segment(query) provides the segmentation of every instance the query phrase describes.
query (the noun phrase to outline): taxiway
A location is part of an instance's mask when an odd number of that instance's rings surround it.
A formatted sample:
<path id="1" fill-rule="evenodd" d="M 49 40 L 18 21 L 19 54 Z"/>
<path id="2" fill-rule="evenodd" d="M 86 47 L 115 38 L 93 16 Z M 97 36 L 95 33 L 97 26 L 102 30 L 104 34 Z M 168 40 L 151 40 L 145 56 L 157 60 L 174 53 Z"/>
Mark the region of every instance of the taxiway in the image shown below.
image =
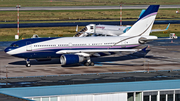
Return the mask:
<path id="1" fill-rule="evenodd" d="M 32 76 L 51 75 L 70 74 L 74 74 L 95 73 L 116 72 L 142 71 L 155 70 L 175 70 L 180 69 L 180 46 L 150 46 L 150 52 L 144 57 L 145 56 L 133 55 L 128 55 L 132 53 L 124 52 L 114 55 L 103 57 L 96 58 L 92 58 L 92 60 L 95 64 L 95 66 L 86 66 L 80 65 L 72 66 L 62 67 L 59 61 L 59 59 L 54 59 L 50 61 L 40 62 L 36 62 L 35 60 L 31 60 L 31 67 L 26 67 L 25 64 L 25 60 L 20 58 L 13 57 L 6 54 L 2 51 L 0 51 L 0 78 L 3 77 L 21 77 Z M 142 48 L 146 46 L 140 46 L 142 47 L 138 47 L 138 48 Z"/>

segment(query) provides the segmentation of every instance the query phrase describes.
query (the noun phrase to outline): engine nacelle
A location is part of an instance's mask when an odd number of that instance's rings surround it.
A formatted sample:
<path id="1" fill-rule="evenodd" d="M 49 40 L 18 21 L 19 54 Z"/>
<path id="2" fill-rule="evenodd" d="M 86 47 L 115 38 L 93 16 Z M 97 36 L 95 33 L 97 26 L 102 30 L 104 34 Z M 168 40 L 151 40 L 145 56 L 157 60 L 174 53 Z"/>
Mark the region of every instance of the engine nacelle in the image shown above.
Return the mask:
<path id="1" fill-rule="evenodd" d="M 143 40 L 146 40 L 146 38 L 142 37 L 140 38 L 139 38 L 138 42 L 141 44 L 145 44 L 147 42 Z"/>
<path id="2" fill-rule="evenodd" d="M 157 36 L 141 36 L 143 37 L 139 38 L 138 42 L 141 44 L 145 44 L 145 43 L 150 41 L 158 39 L 157 38 Z"/>
<path id="3" fill-rule="evenodd" d="M 60 61 L 62 65 L 69 65 L 79 63 L 84 61 L 84 57 L 82 57 L 78 55 L 68 54 L 64 54 L 66 55 L 62 55 L 60 58 Z"/>

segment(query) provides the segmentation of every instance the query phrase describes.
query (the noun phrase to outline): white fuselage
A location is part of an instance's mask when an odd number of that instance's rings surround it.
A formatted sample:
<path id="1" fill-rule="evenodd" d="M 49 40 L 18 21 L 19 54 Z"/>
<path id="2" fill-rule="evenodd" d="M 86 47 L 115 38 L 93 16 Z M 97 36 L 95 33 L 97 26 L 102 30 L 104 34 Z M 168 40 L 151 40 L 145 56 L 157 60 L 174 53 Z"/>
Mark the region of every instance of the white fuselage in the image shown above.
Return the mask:
<path id="1" fill-rule="evenodd" d="M 70 37 L 58 38 L 45 41 L 39 42 L 34 43 L 20 47 L 16 49 L 12 50 L 6 53 L 12 55 L 16 54 L 25 53 L 30 53 L 39 51 L 43 52 L 44 51 L 50 51 L 55 52 L 61 50 L 65 50 L 72 49 L 76 50 L 77 49 L 107 49 L 111 48 L 115 49 L 126 48 L 130 48 L 138 45 L 139 44 L 138 39 L 141 37 L 134 37 L 130 38 L 125 36 L 121 37 L 75 37 Z M 25 40 L 21 40 L 25 42 L 27 41 Z M 32 41 L 33 43 L 33 38 Z"/>

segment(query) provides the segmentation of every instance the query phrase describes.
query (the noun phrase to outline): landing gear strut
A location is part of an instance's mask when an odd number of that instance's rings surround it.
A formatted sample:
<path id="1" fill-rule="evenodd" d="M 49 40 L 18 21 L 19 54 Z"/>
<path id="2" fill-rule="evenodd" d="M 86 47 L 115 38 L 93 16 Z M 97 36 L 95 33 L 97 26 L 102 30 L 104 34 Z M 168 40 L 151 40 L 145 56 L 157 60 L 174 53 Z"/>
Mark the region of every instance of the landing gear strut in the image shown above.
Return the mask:
<path id="1" fill-rule="evenodd" d="M 28 59 L 26 59 L 26 67 L 31 67 L 30 60 Z"/>
<path id="2" fill-rule="evenodd" d="M 87 58 L 87 63 L 86 61 L 84 65 L 87 66 L 94 66 L 94 65 L 93 61 L 92 63 L 90 57 Z"/>

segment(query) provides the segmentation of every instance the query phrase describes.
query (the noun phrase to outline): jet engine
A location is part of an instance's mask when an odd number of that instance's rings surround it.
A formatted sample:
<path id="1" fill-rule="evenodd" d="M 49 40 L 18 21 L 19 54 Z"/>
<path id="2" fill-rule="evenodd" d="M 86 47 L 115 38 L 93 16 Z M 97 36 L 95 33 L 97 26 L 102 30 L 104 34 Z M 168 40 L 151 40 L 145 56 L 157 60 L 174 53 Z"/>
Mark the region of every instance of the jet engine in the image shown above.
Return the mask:
<path id="1" fill-rule="evenodd" d="M 157 38 L 157 36 L 144 36 L 140 38 L 139 38 L 138 42 L 141 44 L 145 44 L 145 43 L 150 41 L 158 39 Z"/>
<path id="2" fill-rule="evenodd" d="M 84 57 L 78 56 L 80 55 L 68 54 L 64 54 L 66 55 L 62 55 L 60 58 L 60 61 L 62 65 L 70 65 L 82 62 L 84 61 Z"/>
<path id="3" fill-rule="evenodd" d="M 138 42 L 141 44 L 145 44 L 147 42 L 143 40 L 146 40 L 146 38 L 142 37 L 140 38 L 139 38 Z"/>

